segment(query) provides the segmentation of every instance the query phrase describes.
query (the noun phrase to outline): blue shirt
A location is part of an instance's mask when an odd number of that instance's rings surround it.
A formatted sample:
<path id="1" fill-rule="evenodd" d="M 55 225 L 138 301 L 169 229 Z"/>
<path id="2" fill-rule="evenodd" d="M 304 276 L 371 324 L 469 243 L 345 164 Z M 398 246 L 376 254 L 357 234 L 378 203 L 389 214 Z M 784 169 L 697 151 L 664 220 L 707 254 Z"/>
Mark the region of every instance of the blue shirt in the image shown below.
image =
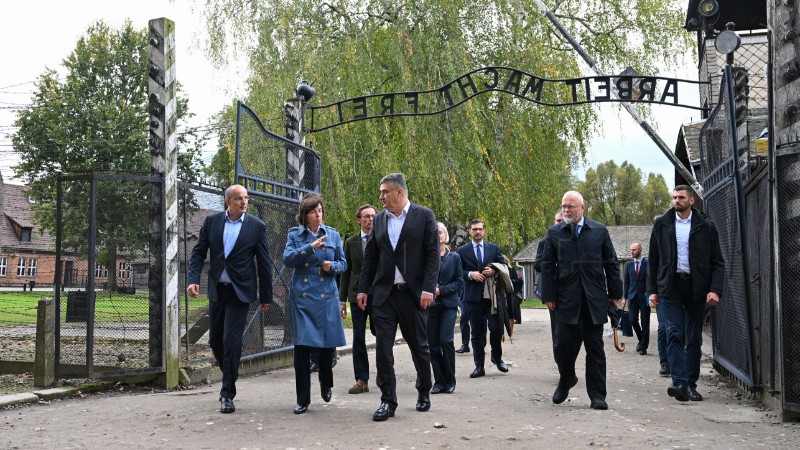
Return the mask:
<path id="1" fill-rule="evenodd" d="M 224 254 L 225 258 L 227 258 L 235 245 L 242 227 L 244 214 L 236 221 L 232 221 L 227 210 L 224 217 L 226 217 L 225 221 L 223 234 Z M 227 273 L 226 269 L 223 269 L 222 273 L 220 276 L 219 282 L 231 282 L 231 280 Z"/>

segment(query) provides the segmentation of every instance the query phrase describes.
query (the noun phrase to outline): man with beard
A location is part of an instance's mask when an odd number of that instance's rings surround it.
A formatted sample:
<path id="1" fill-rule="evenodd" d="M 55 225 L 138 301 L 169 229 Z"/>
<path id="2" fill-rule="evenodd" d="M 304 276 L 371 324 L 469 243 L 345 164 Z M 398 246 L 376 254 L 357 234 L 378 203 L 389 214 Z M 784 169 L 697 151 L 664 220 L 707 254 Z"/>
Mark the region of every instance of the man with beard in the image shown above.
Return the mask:
<path id="1" fill-rule="evenodd" d="M 651 234 L 649 256 L 650 268 L 647 279 L 650 306 L 663 309 L 663 316 L 667 323 L 667 355 L 672 382 L 668 389 L 668 395 L 680 401 L 702 401 L 702 396 L 696 391 L 696 384 L 699 377 L 702 339 L 703 316 L 706 305 L 712 307 L 718 304 L 723 291 L 724 275 L 724 263 L 717 230 L 713 223 L 704 219 L 693 206 L 695 201 L 690 186 L 680 185 L 673 190 L 673 207 L 655 221 Z"/>
<path id="2" fill-rule="evenodd" d="M 618 261 L 608 231 L 603 224 L 584 217 L 584 199 L 578 191 L 568 191 L 562 198 L 563 223 L 551 226 L 546 237 L 542 260 L 542 300 L 550 310 L 554 310 L 556 328 L 554 349 L 559 370 L 559 382 L 552 398 L 554 405 L 566 401 L 570 389 L 576 385 L 578 380 L 575 371 L 575 364 L 582 343 L 586 351 L 586 386 L 591 408 L 601 410 L 607 409 L 606 396 L 606 359 L 603 347 L 603 326 L 606 322 L 609 303 L 621 304 L 622 286 Z"/>

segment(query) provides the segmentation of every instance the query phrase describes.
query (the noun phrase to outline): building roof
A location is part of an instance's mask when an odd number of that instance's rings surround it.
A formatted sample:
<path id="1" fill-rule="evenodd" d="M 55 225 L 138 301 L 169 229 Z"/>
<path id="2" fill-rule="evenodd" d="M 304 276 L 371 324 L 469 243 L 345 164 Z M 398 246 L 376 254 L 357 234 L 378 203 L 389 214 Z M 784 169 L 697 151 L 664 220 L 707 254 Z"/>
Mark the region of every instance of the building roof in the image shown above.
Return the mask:
<path id="1" fill-rule="evenodd" d="M 643 255 L 646 256 L 649 250 L 649 243 L 652 225 L 628 225 L 626 226 L 607 226 L 618 259 L 623 260 L 630 259 L 629 245 L 633 242 L 641 242 L 643 249 Z M 518 263 L 529 262 L 533 262 L 535 258 L 536 252 L 540 239 L 536 239 L 524 247 L 519 253 L 514 256 L 514 260 Z"/>
<path id="2" fill-rule="evenodd" d="M 33 221 L 31 203 L 28 197 L 26 186 L 7 184 L 3 184 L 3 213 L 0 219 L 0 250 L 7 253 L 11 251 L 46 251 L 55 252 L 54 239 L 48 232 L 42 233 Z M 20 240 L 19 228 L 31 228 L 30 242 L 24 242 Z"/>

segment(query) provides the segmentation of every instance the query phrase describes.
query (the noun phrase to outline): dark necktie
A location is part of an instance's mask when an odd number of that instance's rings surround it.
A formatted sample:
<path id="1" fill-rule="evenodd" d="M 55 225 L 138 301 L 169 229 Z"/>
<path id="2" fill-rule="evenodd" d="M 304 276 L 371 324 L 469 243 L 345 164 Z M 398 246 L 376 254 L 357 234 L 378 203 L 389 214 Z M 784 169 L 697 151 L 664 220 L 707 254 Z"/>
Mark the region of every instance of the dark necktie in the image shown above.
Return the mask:
<path id="1" fill-rule="evenodd" d="M 639 271 L 639 262 L 637 259 L 635 262 L 635 274 L 638 279 Z"/>
<path id="2" fill-rule="evenodd" d="M 369 240 L 370 235 L 364 235 L 362 238 L 362 255 L 364 252 L 366 247 Z"/>
<path id="3" fill-rule="evenodd" d="M 483 262 L 483 259 L 481 249 L 482 246 L 481 245 L 477 245 L 476 248 L 478 264 L 482 266 Z"/>
<path id="4" fill-rule="evenodd" d="M 573 235 L 576 240 L 579 237 L 580 233 L 580 226 L 577 224 L 571 224 L 572 232 Z"/>

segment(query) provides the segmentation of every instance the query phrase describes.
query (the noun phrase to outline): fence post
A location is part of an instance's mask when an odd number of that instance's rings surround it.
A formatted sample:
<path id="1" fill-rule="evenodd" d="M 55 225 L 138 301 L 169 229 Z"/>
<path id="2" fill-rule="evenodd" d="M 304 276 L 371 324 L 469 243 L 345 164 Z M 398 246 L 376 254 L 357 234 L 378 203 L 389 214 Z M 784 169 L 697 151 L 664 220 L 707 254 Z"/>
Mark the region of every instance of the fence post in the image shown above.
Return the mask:
<path id="1" fill-rule="evenodd" d="M 39 387 L 49 387 L 53 385 L 55 381 L 55 305 L 53 299 L 49 298 L 43 298 L 38 301 L 34 369 L 34 386 Z"/>
<path id="2" fill-rule="evenodd" d="M 179 382 L 180 364 L 179 337 L 178 252 L 178 236 L 177 223 L 178 211 L 176 121 L 175 23 L 168 18 L 149 20 L 149 99 L 150 137 L 149 141 L 151 170 L 151 175 L 161 175 L 162 183 L 152 185 L 150 203 L 150 265 L 148 285 L 150 292 L 150 362 L 153 367 L 164 366 L 163 386 L 167 388 L 175 387 Z"/>

